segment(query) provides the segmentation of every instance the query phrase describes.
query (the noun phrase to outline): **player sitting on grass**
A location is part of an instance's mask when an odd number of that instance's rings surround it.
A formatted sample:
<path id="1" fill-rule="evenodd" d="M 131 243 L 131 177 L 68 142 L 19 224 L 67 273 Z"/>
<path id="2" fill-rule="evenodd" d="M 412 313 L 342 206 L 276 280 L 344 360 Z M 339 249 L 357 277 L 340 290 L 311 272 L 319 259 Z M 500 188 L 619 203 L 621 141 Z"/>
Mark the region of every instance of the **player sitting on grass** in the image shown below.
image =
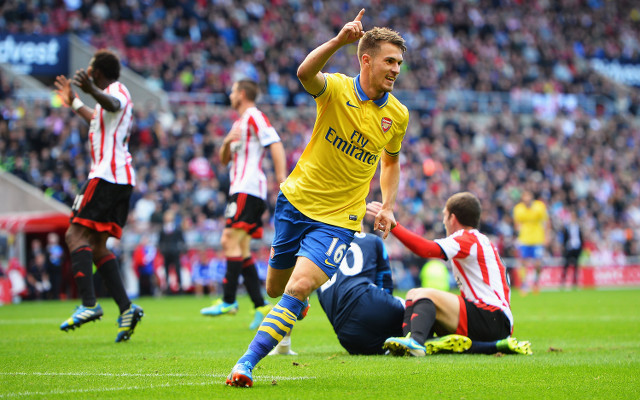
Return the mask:
<path id="1" fill-rule="evenodd" d="M 453 264 L 453 272 L 461 292 L 460 296 L 434 288 L 418 288 L 410 290 L 407 295 L 403 326 L 403 337 L 393 337 L 386 340 L 384 347 L 395 355 L 423 356 L 428 353 L 425 342 L 435 334 L 443 337 L 437 342 L 429 342 L 430 352 L 450 349 L 458 351 L 469 350 L 473 341 L 493 342 L 508 338 L 513 331 L 513 317 L 510 307 L 510 290 L 506 276 L 506 270 L 495 247 L 486 236 L 478 231 L 481 213 L 480 201 L 471 192 L 456 193 L 448 199 L 443 210 L 443 221 L 448 237 L 434 241 L 426 240 L 397 224 L 391 231 L 403 244 L 420 257 L 450 260 Z M 373 202 L 367 205 L 367 212 L 373 216 L 381 209 L 381 203 Z M 447 337 L 452 334 L 461 335 Z"/>

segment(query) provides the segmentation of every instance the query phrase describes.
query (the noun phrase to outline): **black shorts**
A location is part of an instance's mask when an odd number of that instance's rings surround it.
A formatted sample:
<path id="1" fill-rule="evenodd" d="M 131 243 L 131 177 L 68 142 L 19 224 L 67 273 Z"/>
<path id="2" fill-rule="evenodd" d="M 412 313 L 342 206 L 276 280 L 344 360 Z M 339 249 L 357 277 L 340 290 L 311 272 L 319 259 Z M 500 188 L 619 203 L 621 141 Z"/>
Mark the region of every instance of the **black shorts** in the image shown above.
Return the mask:
<path id="1" fill-rule="evenodd" d="M 459 296 L 460 304 L 460 317 L 456 333 L 469 337 L 471 340 L 486 341 L 490 341 L 501 340 L 511 335 L 511 324 L 508 318 L 500 308 L 493 306 L 487 306 L 481 307 Z"/>
<path id="2" fill-rule="evenodd" d="M 266 205 L 265 201 L 258 197 L 243 193 L 236 193 L 230 196 L 225 212 L 226 224 L 227 228 L 241 229 L 250 234 L 252 238 L 259 239 L 263 237 L 262 216 L 266 209 Z"/>
<path id="3" fill-rule="evenodd" d="M 366 291 L 357 297 L 357 302 L 350 312 L 344 323 L 335 329 L 341 345 L 351 354 L 362 354 L 366 355 L 379 354 L 384 354 L 383 345 L 385 340 L 390 337 L 402 336 L 402 323 L 405 309 L 400 301 L 377 287 L 369 286 Z"/>
<path id="4" fill-rule="evenodd" d="M 122 235 L 122 230 L 127 220 L 129 209 L 129 205 L 133 187 L 132 185 L 124 185 L 114 184 L 98 178 L 94 178 L 85 183 L 76 197 L 73 204 L 70 222 L 84 226 L 98 232 L 108 232 L 110 235 L 119 239 Z"/>

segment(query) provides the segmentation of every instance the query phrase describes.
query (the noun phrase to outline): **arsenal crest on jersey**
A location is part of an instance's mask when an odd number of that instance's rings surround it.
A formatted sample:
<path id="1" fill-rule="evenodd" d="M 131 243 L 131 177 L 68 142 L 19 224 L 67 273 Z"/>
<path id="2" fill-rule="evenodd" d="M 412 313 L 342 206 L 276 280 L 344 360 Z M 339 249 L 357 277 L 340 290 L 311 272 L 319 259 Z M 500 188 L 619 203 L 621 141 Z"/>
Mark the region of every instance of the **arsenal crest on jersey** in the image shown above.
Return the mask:
<path id="1" fill-rule="evenodd" d="M 392 121 L 391 119 L 387 117 L 383 117 L 381 121 L 381 127 L 384 133 L 385 133 L 390 129 L 392 125 Z"/>

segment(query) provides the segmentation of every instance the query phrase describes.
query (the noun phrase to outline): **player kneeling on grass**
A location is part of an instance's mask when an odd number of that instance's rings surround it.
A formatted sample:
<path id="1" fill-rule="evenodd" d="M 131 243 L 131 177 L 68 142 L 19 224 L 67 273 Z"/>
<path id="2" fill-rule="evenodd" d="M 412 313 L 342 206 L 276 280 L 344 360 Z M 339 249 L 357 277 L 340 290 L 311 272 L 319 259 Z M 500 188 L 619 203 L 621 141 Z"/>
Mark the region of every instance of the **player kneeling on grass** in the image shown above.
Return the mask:
<path id="1" fill-rule="evenodd" d="M 480 222 L 481 206 L 476 196 L 468 192 L 461 192 L 449 197 L 443 210 L 443 222 L 448 237 L 433 241 L 424 239 L 397 224 L 391 231 L 401 242 L 417 255 L 424 258 L 438 258 L 453 261 L 453 272 L 462 294 L 456 295 L 449 292 L 430 288 L 412 289 L 407 295 L 406 306 L 402 328 L 404 337 L 392 337 L 386 340 L 384 346 L 391 354 L 421 356 L 441 351 L 463 352 L 468 350 L 482 353 L 512 350 L 526 354 L 531 354 L 529 342 L 497 342 L 509 338 L 513 329 L 513 317 L 510 307 L 510 290 L 506 276 L 506 270 L 495 247 L 486 236 L 477 230 Z M 381 203 L 373 202 L 367 205 L 367 212 L 373 216 L 380 211 Z M 435 333 L 441 338 L 428 341 Z M 474 350 L 470 348 L 477 342 Z"/>
<path id="2" fill-rule="evenodd" d="M 382 239 L 373 234 L 357 233 L 335 275 L 317 290 L 318 298 L 342 346 L 351 354 L 358 355 L 384 354 L 383 345 L 387 337 L 400 335 L 402 331 L 401 325 L 404 313 L 404 301 L 398 297 L 393 296 L 393 281 L 387 252 Z"/>

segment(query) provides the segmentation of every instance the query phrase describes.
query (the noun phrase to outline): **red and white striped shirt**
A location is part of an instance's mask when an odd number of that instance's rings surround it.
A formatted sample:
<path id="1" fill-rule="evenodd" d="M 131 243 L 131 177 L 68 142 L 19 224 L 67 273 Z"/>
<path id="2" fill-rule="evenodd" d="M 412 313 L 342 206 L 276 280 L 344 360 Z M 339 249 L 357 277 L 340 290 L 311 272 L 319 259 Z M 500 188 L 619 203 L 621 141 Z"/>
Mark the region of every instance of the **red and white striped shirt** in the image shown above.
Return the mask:
<path id="1" fill-rule="evenodd" d="M 244 193 L 267 200 L 267 180 L 262 168 L 262 161 L 264 157 L 264 148 L 276 142 L 280 142 L 280 138 L 276 131 L 271 125 L 267 117 L 255 107 L 247 109 L 239 119 L 235 121 L 234 125 L 239 124 L 241 132 L 241 139 L 231 143 L 230 149 L 232 154 L 231 161 L 230 178 L 231 182 L 229 194 Z"/>
<path id="2" fill-rule="evenodd" d="M 126 184 L 135 186 L 135 174 L 132 164 L 132 157 L 128 149 L 128 145 L 133 117 L 133 104 L 128 90 L 121 82 L 114 82 L 103 91 L 116 98 L 121 104 L 120 109 L 114 112 L 107 111 L 98 103 L 95 108 L 90 124 L 89 134 L 92 162 L 88 179 L 99 178 L 115 184 Z"/>
<path id="3" fill-rule="evenodd" d="M 488 308 L 497 307 L 503 311 L 509 319 L 513 328 L 513 317 L 510 307 L 510 289 L 506 279 L 506 270 L 495 247 L 485 235 L 474 229 L 472 230 L 459 230 L 446 238 L 434 240 L 444 252 L 453 265 L 453 272 L 462 296 L 469 301 L 474 303 L 481 308 Z"/>

